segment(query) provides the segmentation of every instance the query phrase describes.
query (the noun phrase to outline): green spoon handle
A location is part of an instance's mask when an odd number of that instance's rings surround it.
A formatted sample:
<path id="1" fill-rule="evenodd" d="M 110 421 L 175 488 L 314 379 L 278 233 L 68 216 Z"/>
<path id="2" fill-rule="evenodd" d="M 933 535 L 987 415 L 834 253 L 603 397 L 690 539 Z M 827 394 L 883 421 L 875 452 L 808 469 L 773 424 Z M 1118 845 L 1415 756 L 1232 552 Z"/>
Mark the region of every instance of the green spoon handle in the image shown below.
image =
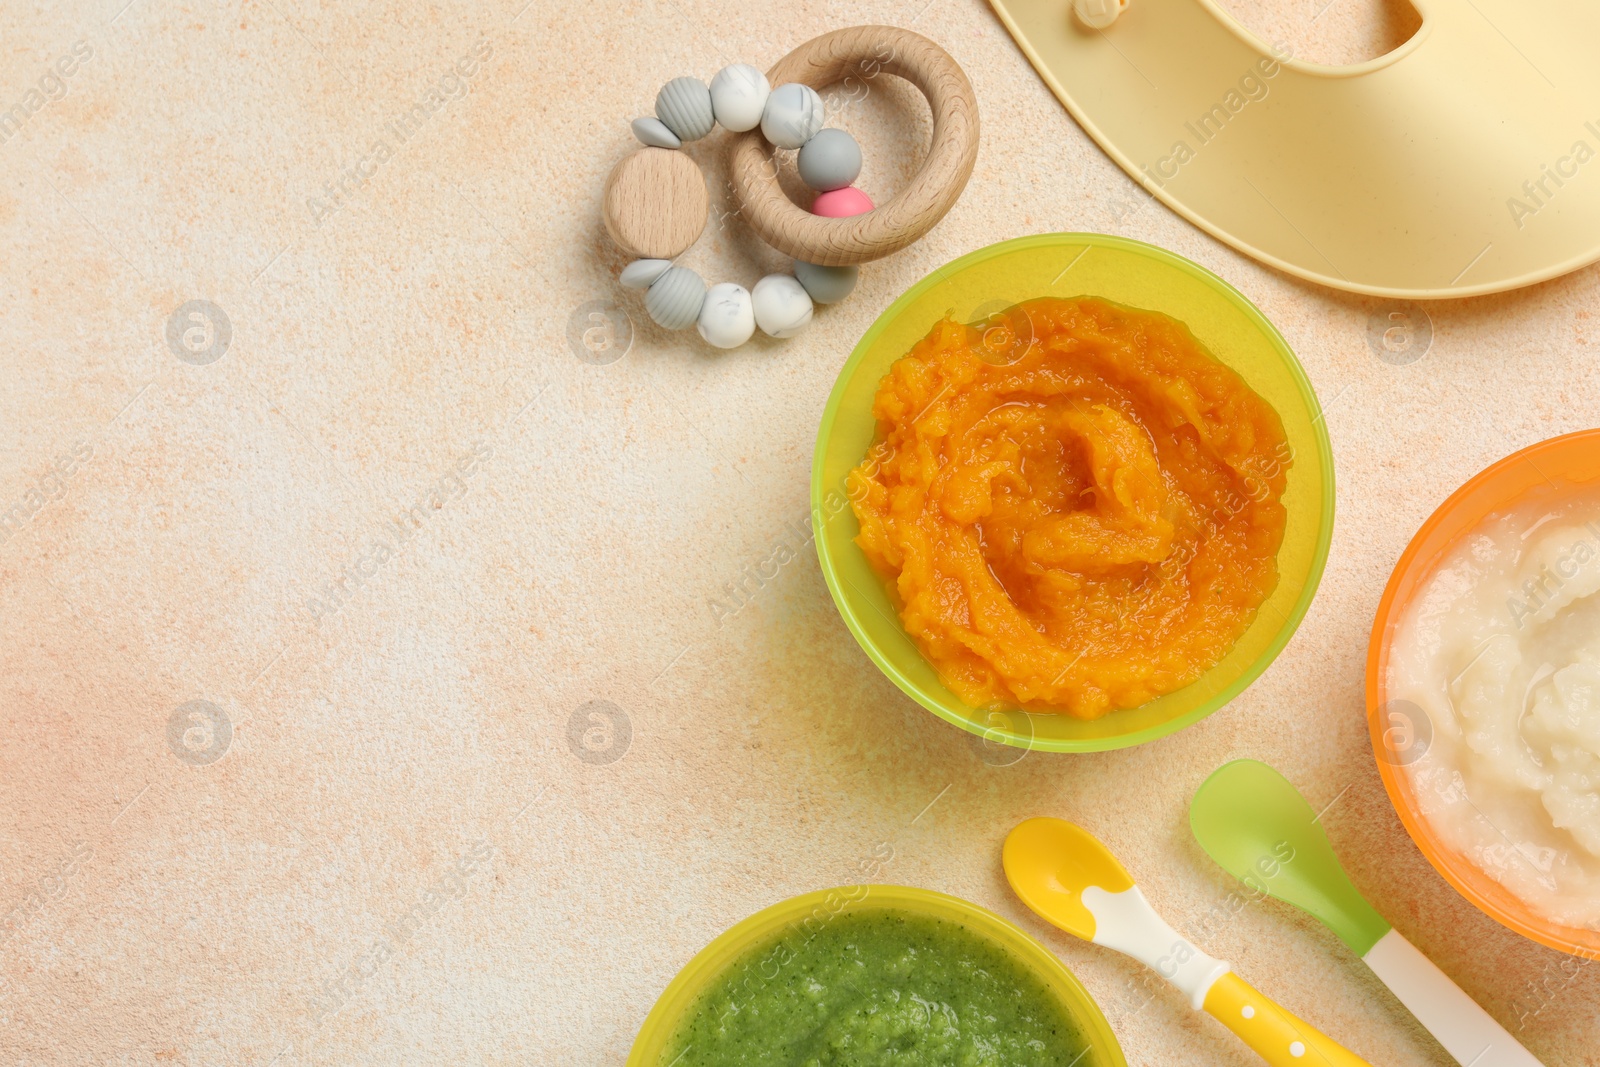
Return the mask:
<path id="1" fill-rule="evenodd" d="M 1367 964 L 1458 1063 L 1466 1067 L 1542 1067 L 1541 1063 L 1400 933 L 1392 928 L 1362 957 Z"/>

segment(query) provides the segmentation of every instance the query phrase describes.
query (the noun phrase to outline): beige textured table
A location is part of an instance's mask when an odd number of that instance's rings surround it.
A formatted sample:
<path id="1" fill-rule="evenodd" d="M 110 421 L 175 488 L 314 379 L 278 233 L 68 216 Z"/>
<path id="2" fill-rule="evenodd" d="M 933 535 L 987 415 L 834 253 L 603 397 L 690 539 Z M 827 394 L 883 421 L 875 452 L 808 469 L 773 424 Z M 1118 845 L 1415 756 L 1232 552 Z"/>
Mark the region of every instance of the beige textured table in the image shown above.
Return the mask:
<path id="1" fill-rule="evenodd" d="M 1053 946 L 1103 1003 L 1133 1065 L 1250 1063 L 1243 1046 L 1122 959 L 1043 929 L 1008 894 L 997 861 L 1002 834 L 1022 816 L 1060 813 L 1101 832 L 1172 923 L 1378 1065 L 1445 1065 L 1444 1054 L 1328 932 L 1270 902 L 1224 919 L 1229 883 L 1189 839 L 1184 813 L 1193 787 L 1222 760 L 1249 754 L 1278 764 L 1309 793 L 1358 886 L 1551 1067 L 1600 1063 L 1600 972 L 1518 938 L 1465 905 L 1414 850 L 1385 798 L 1367 746 L 1360 695 L 1367 626 L 1389 568 L 1420 521 L 1460 481 L 1510 449 L 1600 421 L 1596 268 L 1512 295 L 1409 309 L 1317 289 L 1259 267 L 1141 198 L 1045 91 L 987 8 L 972 0 L 757 4 L 222 0 L 7 5 L 0 21 L 0 538 L 0 1064 L 618 1064 L 659 989 L 700 946 L 736 919 L 791 893 L 848 882 L 862 856 L 892 854 L 886 878 L 960 894 L 1018 920 Z M 1284 655 L 1243 698 L 1182 734 L 1132 751 L 991 766 L 965 736 L 921 711 L 877 675 L 836 617 L 805 538 L 812 430 L 836 371 L 857 337 L 894 296 L 938 264 L 994 240 L 1050 230 L 1111 231 L 1163 244 L 1216 270 L 1254 299 L 1294 345 L 1324 401 L 1339 467 L 1338 523 L 1321 594 Z M 926 241 L 863 270 L 861 288 L 799 338 L 724 354 L 654 327 L 613 279 L 622 262 L 598 222 L 601 184 L 663 81 L 745 59 L 765 66 L 815 32 L 867 20 L 910 26 L 939 40 L 968 70 L 983 108 L 983 145 L 968 193 Z M 866 148 L 865 188 L 880 197 L 902 184 L 925 150 L 927 114 L 915 93 L 884 78 L 830 99 Z M 718 140 L 693 149 L 713 169 L 713 228 L 690 264 L 747 282 L 782 262 L 729 220 Z M 1308 41 L 1359 39 L 1367 12 L 1280 2 L 1255 14 Z M 1376 343 L 1392 311 L 1411 316 L 1413 344 L 1397 354 Z"/>

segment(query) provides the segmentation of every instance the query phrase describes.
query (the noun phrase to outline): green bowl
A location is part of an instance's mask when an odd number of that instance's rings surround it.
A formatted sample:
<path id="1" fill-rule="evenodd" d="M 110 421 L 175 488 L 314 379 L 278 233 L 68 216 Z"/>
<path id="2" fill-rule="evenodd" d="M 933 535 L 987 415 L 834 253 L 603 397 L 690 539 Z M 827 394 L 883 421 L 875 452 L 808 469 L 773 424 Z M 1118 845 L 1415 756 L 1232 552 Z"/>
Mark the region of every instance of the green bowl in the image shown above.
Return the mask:
<path id="1" fill-rule="evenodd" d="M 1311 603 L 1325 565 L 1334 519 L 1334 476 L 1331 451 L 1318 400 L 1299 362 L 1280 334 L 1246 298 L 1216 275 L 1183 258 L 1149 244 L 1106 235 L 1061 233 L 1025 237 L 994 244 L 957 259 L 916 284 L 891 305 L 869 328 L 839 373 L 819 426 L 812 473 L 811 504 L 816 546 L 823 574 L 846 626 L 878 668 L 907 695 L 943 719 L 994 743 L 1045 751 L 1098 751 L 1136 745 L 1170 734 L 1224 706 L 1257 678 L 1285 646 Z M 1278 559 L 1281 580 L 1227 656 L 1193 684 L 1142 705 L 1087 722 L 1070 716 L 968 706 L 947 689 L 900 624 L 897 604 L 854 540 L 860 529 L 846 494 L 845 477 L 863 459 L 878 430 L 871 408 L 881 378 L 945 315 L 973 322 L 1002 307 L 1041 296 L 1090 296 L 1165 314 L 1186 324 L 1197 339 L 1277 410 L 1293 453 L 1283 498 L 1288 520 Z"/>
<path id="2" fill-rule="evenodd" d="M 690 960 L 661 994 L 638 1033 L 624 1067 L 670 1067 L 663 1059 L 682 1021 L 704 991 L 732 968 L 776 942 L 792 928 L 826 923 L 839 914 L 880 909 L 919 914 L 956 923 L 1002 949 L 1012 960 L 1038 977 L 1072 1018 L 1086 1044 L 1075 1067 L 1127 1067 L 1113 1031 L 1088 991 L 1055 955 L 1015 924 L 966 900 L 925 889 L 890 885 L 864 885 L 817 891 L 786 899 L 750 916 L 723 932 Z"/>

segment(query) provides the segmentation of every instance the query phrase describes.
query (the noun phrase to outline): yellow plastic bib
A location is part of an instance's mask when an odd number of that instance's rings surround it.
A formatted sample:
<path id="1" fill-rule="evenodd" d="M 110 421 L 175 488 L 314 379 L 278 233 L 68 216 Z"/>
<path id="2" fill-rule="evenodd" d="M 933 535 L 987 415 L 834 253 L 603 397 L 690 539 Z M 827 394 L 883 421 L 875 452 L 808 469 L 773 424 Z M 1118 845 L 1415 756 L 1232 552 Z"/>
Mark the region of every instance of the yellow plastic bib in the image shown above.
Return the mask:
<path id="1" fill-rule="evenodd" d="M 1358 65 L 1336 67 L 1300 62 L 1272 49 L 1210 0 L 1133 0 L 1103 29 L 1089 28 L 1067 0 L 993 0 L 995 9 L 1039 73 L 1086 131 L 1149 193 L 1208 232 L 1269 265 L 1334 288 L 1393 297 L 1446 298 L 1501 291 L 1548 279 L 1600 259 L 1600 3 L 1589 0 L 1417 0 L 1422 26 L 1410 40 L 1386 56 Z M 1115 0 L 1087 0 L 1109 9 Z"/>

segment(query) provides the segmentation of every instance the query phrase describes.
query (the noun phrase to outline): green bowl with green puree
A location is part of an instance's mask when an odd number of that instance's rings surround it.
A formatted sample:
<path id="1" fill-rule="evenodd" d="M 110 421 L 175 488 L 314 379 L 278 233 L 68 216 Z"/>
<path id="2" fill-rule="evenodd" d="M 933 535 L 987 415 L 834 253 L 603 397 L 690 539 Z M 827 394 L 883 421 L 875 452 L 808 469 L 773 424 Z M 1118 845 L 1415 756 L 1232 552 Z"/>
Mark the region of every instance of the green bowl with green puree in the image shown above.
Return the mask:
<path id="1" fill-rule="evenodd" d="M 1094 1000 L 1059 959 L 1014 924 L 978 906 L 944 894 L 909 887 L 870 885 L 820 891 L 791 898 L 745 919 L 712 941 L 674 978 L 650 1012 L 630 1052 L 627 1067 L 1062 1067 L 1127 1067 L 1119 1045 Z"/>

